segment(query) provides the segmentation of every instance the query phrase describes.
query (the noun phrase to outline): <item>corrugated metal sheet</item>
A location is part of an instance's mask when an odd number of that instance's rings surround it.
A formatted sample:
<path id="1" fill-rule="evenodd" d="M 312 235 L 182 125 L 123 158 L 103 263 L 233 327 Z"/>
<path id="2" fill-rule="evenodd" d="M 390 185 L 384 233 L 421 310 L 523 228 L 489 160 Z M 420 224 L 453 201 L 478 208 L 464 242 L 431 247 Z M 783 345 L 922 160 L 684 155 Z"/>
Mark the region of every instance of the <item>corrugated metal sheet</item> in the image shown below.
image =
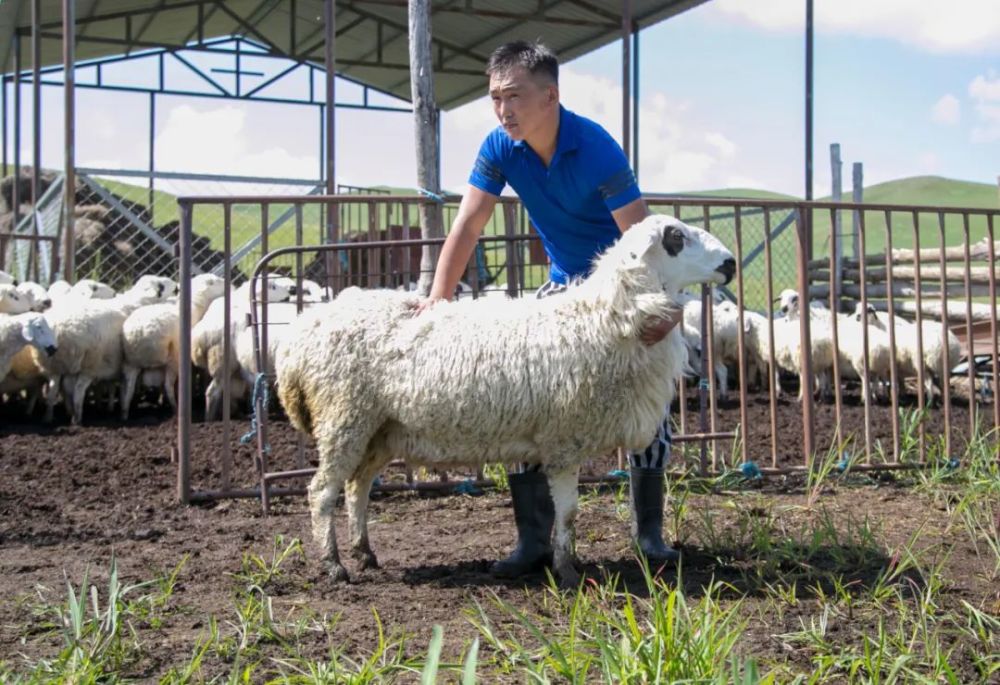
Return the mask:
<path id="1" fill-rule="evenodd" d="M 155 4 L 149 0 L 82 0 L 77 3 L 77 62 L 155 47 L 182 46 L 198 39 L 199 4 L 203 21 L 202 36 L 207 39 L 237 34 L 268 45 L 272 52 L 323 64 L 323 0 L 163 0 Z M 482 72 L 487 56 L 497 44 L 514 39 L 541 39 L 565 61 L 621 39 L 621 3 L 592 0 L 437 0 L 432 3 L 433 46 L 435 53 L 435 89 L 439 106 L 448 110 L 480 96 L 487 88 Z M 407 0 L 337 1 L 338 72 L 408 101 Z M 9 74 L 13 67 L 13 35 L 18 26 L 24 34 L 30 27 L 31 0 L 0 1 L 0 69 Z M 61 64 L 61 0 L 41 0 L 42 45 L 40 62 L 45 66 Z M 635 23 L 642 29 L 692 7 L 706 0 L 631 0 Z M 22 40 L 22 63 L 25 70 L 31 67 L 30 37 Z"/>

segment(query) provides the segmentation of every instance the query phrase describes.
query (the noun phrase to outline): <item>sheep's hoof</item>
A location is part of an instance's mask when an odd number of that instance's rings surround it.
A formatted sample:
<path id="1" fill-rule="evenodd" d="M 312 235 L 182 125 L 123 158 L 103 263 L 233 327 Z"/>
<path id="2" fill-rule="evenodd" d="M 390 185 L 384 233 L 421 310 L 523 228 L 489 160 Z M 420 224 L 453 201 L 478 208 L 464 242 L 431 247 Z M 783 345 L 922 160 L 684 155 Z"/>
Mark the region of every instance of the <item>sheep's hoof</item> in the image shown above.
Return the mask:
<path id="1" fill-rule="evenodd" d="M 338 563 L 331 563 L 329 567 L 328 575 L 332 582 L 350 582 L 350 577 L 345 567 Z"/>
<path id="2" fill-rule="evenodd" d="M 561 569 L 558 573 L 558 586 L 561 590 L 570 591 L 574 591 L 580 586 L 581 574 L 571 567 L 568 569 Z"/>
<path id="3" fill-rule="evenodd" d="M 358 570 L 379 569 L 379 564 L 376 555 L 371 550 L 358 550 L 353 555 L 358 563 Z"/>

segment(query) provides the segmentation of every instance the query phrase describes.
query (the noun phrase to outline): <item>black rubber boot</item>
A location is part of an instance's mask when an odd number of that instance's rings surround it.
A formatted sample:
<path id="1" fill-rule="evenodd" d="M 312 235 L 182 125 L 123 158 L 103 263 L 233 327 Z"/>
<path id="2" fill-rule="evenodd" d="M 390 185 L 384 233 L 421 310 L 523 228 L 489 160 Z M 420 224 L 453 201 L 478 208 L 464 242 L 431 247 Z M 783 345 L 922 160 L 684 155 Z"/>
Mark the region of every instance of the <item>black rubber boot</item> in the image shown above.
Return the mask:
<path id="1" fill-rule="evenodd" d="M 552 562 L 551 538 L 554 519 L 554 508 L 546 476 L 542 472 L 535 471 L 508 475 L 518 539 L 515 549 L 510 556 L 493 564 L 490 571 L 493 575 L 505 578 L 514 578 L 541 570 Z"/>
<path id="2" fill-rule="evenodd" d="M 651 567 L 676 562 L 679 558 L 679 552 L 665 545 L 662 535 L 664 496 L 664 470 L 660 468 L 646 468 L 632 467 L 630 471 L 630 484 L 633 512 L 633 534 L 636 546 L 647 559 Z"/>

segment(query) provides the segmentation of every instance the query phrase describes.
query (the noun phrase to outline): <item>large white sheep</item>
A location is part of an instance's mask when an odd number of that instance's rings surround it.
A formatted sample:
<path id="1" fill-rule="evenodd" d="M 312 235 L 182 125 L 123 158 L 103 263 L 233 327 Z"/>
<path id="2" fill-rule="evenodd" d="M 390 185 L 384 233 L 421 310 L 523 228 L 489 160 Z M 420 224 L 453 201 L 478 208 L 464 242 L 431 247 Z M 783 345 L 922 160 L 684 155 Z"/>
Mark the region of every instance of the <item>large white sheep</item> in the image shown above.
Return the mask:
<path id="1" fill-rule="evenodd" d="M 226 368 L 223 342 L 227 333 L 224 331 L 225 299 L 220 297 L 212 302 L 202 319 L 192 327 L 192 363 L 208 373 L 210 380 L 205 395 L 205 419 L 210 420 L 220 417 L 225 383 L 230 383 L 231 398 L 235 400 L 245 395 L 248 389 L 244 382 L 239 362 L 234 348 Z M 248 281 L 234 291 L 231 296 L 230 341 L 238 337 L 238 331 L 246 326 L 246 315 L 249 310 L 250 281 Z M 269 278 L 265 290 L 269 303 L 287 301 L 289 297 L 288 288 L 273 278 Z"/>
<path id="2" fill-rule="evenodd" d="M 279 352 L 276 365 L 279 397 L 293 424 L 316 439 L 320 462 L 308 491 L 314 532 L 335 581 L 348 578 L 339 558 L 332 514 L 335 502 L 345 482 L 352 552 L 364 568 L 377 563 L 368 541 L 366 517 L 369 489 L 375 476 L 394 456 L 434 467 L 529 462 L 541 463 L 549 481 L 555 512 L 554 567 L 563 585 L 575 585 L 579 576 L 572 563 L 579 464 L 621 446 L 638 450 L 649 444 L 675 391 L 675 383 L 685 363 L 686 347 L 678 330 L 648 348 L 640 342 L 640 332 L 652 321 L 666 316 L 681 287 L 702 281 L 728 282 L 736 268 L 731 254 L 714 236 L 672 218 L 656 214 L 630 229 L 596 261 L 593 275 L 558 298 L 446 302 L 415 317 L 416 297 L 393 291 L 346 290 L 332 303 L 311 308 L 300 316 Z"/>
<path id="3" fill-rule="evenodd" d="M 87 389 L 95 381 L 119 379 L 121 374 L 122 352 L 122 327 L 128 315 L 141 306 L 162 300 L 162 289 L 149 287 L 132 289 L 114 299 L 61 304 L 47 311 L 45 315 L 56 334 L 58 350 L 54 356 L 47 357 L 34 353 L 35 360 L 48 380 L 46 396 L 46 421 L 52 422 L 55 403 L 61 390 L 71 411 L 73 424 L 82 423 L 83 407 Z"/>
<path id="4" fill-rule="evenodd" d="M 0 284 L 0 314 L 19 314 L 27 312 L 31 310 L 31 302 L 23 293 L 19 292 L 16 286 L 12 284 Z"/>
<path id="5" fill-rule="evenodd" d="M 129 315 L 122 327 L 123 353 L 121 399 L 121 417 L 127 421 L 137 384 L 141 376 L 156 380 L 171 406 L 176 408 L 176 381 L 179 369 L 179 345 L 180 333 L 179 304 L 175 301 L 140 307 Z M 192 325 L 200 321 L 213 301 L 224 294 L 224 279 L 212 274 L 201 274 L 193 278 L 191 287 L 192 301 Z"/>
<path id="6" fill-rule="evenodd" d="M 800 314 L 798 294 L 791 290 L 784 290 L 781 295 L 781 309 L 785 316 L 775 321 L 775 360 L 778 367 L 789 373 L 796 374 L 800 376 L 799 401 L 802 397 L 806 384 L 802 369 Z M 832 397 L 833 364 L 836 353 L 833 343 L 830 323 L 831 313 L 821 303 L 811 302 L 809 307 L 811 364 L 814 384 L 812 390 L 824 398 Z"/>

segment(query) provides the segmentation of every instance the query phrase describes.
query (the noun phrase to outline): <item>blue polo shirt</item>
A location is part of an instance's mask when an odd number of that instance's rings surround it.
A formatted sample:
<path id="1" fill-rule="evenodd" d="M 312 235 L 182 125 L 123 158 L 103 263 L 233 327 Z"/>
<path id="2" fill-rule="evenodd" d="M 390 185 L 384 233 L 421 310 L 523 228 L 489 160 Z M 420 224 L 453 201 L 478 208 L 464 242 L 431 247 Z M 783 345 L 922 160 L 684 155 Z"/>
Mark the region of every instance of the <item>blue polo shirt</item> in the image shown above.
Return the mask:
<path id="1" fill-rule="evenodd" d="M 469 180 L 471 185 L 485 192 L 499 196 L 507 183 L 517 193 L 538 233 L 551 262 L 550 280 L 565 284 L 571 277 L 588 275 L 594 257 L 616 241 L 621 233 L 610 212 L 640 198 L 640 192 L 633 172 L 621 147 L 600 125 L 560 106 L 559 125 L 556 150 L 549 166 L 523 141 L 513 141 L 500 126 L 489 134 L 481 147 Z"/>

